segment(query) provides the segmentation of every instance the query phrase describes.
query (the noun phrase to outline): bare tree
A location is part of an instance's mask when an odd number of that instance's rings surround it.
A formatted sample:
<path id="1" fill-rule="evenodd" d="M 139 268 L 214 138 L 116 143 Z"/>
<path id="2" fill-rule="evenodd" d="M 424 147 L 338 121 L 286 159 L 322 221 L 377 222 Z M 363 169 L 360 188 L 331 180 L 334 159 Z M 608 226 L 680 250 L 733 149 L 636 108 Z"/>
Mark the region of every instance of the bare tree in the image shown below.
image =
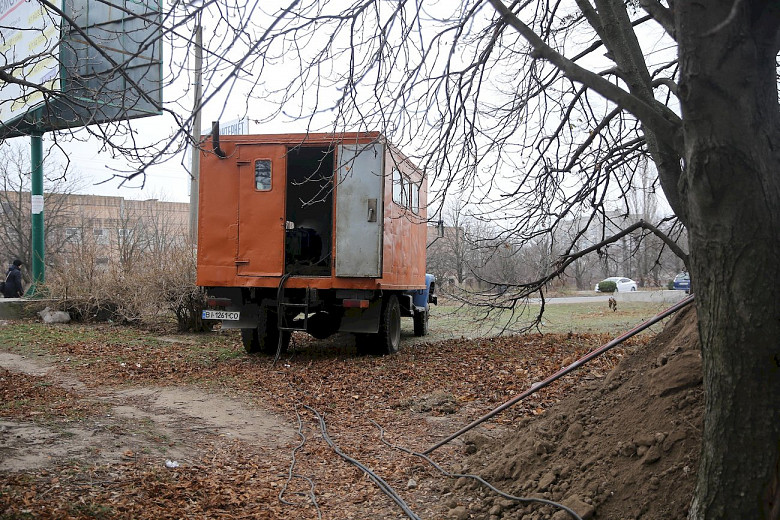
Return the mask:
<path id="1" fill-rule="evenodd" d="M 145 249 L 155 266 L 165 264 L 170 253 L 184 245 L 183 239 L 187 236 L 186 230 L 180 228 L 182 221 L 174 218 L 171 209 L 154 203 L 154 199 L 149 201 L 137 201 L 133 203 L 136 207 L 135 211 L 142 215 L 140 229 L 145 245 Z"/>
<path id="2" fill-rule="evenodd" d="M 428 270 L 440 279 L 440 283 L 452 278 L 461 285 L 469 275 L 474 264 L 474 254 L 475 246 L 469 238 L 475 236 L 472 227 L 472 222 L 468 217 L 464 205 L 453 199 L 446 207 L 443 212 L 444 233 L 436 242 L 431 244 L 427 252 L 428 262 Z"/>
<path id="3" fill-rule="evenodd" d="M 595 282 L 610 275 L 603 270 L 604 262 L 599 259 L 597 255 L 588 255 L 577 258 L 570 264 L 570 268 L 566 271 L 566 275 L 572 277 L 578 290 L 592 289 Z M 554 246 L 556 250 L 556 258 L 568 250 L 575 253 L 593 244 L 580 228 L 582 220 L 573 217 L 570 221 L 562 222 L 554 234 Z M 548 264 L 547 270 L 551 269 Z"/>
<path id="4" fill-rule="evenodd" d="M 674 213 L 689 230 L 692 276 L 697 292 L 707 405 L 701 467 L 690 518 L 746 517 L 777 518 L 780 505 L 780 379 L 776 378 L 780 306 L 774 293 L 780 282 L 780 215 L 780 186 L 776 173 L 780 167 L 777 74 L 779 8 L 774 3 L 718 1 L 701 4 L 645 0 L 638 5 L 616 0 L 552 3 L 487 1 L 460 2 L 455 5 L 358 1 L 348 6 L 297 1 L 279 15 L 271 36 L 258 40 L 240 66 L 268 67 L 276 62 L 297 63 L 300 71 L 289 84 L 254 91 L 278 101 L 279 112 L 314 118 L 330 99 L 326 86 L 339 86 L 332 113 L 337 126 L 379 127 L 401 144 L 426 143 L 419 152 L 435 185 L 465 189 L 495 217 L 502 236 L 521 243 L 550 232 L 568 215 L 605 213 L 605 202 L 626 195 L 637 181 L 634 174 L 645 157 L 654 160 L 660 185 Z M 521 298 L 540 288 L 579 256 L 598 247 L 574 254 L 569 249 L 554 271 L 532 283 L 519 286 L 513 297 Z M 638 35 L 649 30 L 662 45 L 650 50 Z M 631 229 L 649 229 L 673 246 L 655 223 L 640 222 Z M 312 49 L 302 44 L 315 35 L 321 44 Z M 613 243 L 628 235 L 619 233 L 600 242 Z"/>
<path id="5" fill-rule="evenodd" d="M 165 262 L 168 254 L 174 249 L 182 245 L 183 237 L 187 236 L 186 230 L 181 228 L 183 224 L 181 218 L 175 218 L 170 207 L 159 203 L 158 199 L 138 200 L 124 200 L 120 201 L 119 214 L 112 231 L 114 242 L 114 249 L 122 269 L 130 272 L 141 259 L 149 260 L 151 258 L 156 265 L 160 265 Z"/>
<path id="6" fill-rule="evenodd" d="M 64 232 L 65 247 L 60 256 L 61 260 L 52 274 L 57 278 L 58 274 L 64 272 L 68 273 L 67 282 L 54 281 L 54 285 L 62 285 L 62 295 L 67 297 L 82 291 L 88 294 L 95 292 L 101 286 L 100 277 L 108 268 L 109 257 L 106 255 L 108 242 L 104 237 L 95 235 L 95 219 L 83 214 L 79 214 L 71 220 L 69 227 Z"/>
<path id="7" fill-rule="evenodd" d="M 29 266 L 32 256 L 30 206 L 30 174 L 29 159 L 21 146 L 3 145 L 0 149 L 0 213 L 2 217 L 2 224 L 0 228 L 0 249 L 9 257 L 3 259 L 9 261 L 17 257 Z M 82 185 L 77 175 L 71 174 L 68 181 L 63 176 L 54 162 L 45 171 L 45 185 L 47 205 L 44 214 L 45 236 L 44 238 L 47 252 L 46 263 L 54 267 L 61 259 L 61 253 L 68 249 L 67 230 L 74 218 L 74 209 L 67 204 L 68 195 L 79 189 Z M 25 281 L 29 282 L 29 270 L 23 270 Z"/>
<path id="8" fill-rule="evenodd" d="M 428 270 L 439 278 L 441 283 L 452 280 L 462 287 L 465 282 L 484 282 L 488 294 L 493 295 L 498 285 L 504 289 L 529 275 L 528 264 L 529 246 L 521 253 L 518 247 L 508 241 L 495 238 L 496 232 L 492 223 L 488 220 L 474 218 L 468 211 L 465 201 L 452 196 L 442 210 L 443 221 L 445 225 L 443 235 L 427 249 Z M 532 270 L 534 276 L 539 274 L 539 270 Z M 479 296 L 480 291 L 469 291 Z M 470 289 L 478 289 L 472 283 Z M 538 267 L 536 260 L 533 265 Z"/>
<path id="9" fill-rule="evenodd" d="M 165 35 L 175 47 L 168 65 L 180 75 L 187 67 L 180 49 L 191 45 L 191 28 L 202 14 L 217 27 L 205 53 L 209 62 L 203 106 L 240 98 L 242 110 L 258 122 L 299 121 L 311 128 L 380 129 L 424 165 L 442 201 L 448 192 L 464 193 L 496 227 L 496 240 L 522 245 L 549 234 L 573 215 L 602 228 L 602 241 L 576 252 L 573 244 L 544 276 L 516 287 L 507 295 L 519 300 L 541 289 L 583 255 L 599 251 L 640 229 L 651 231 L 690 265 L 699 316 L 707 403 L 702 460 L 690 518 L 777 518 L 780 514 L 780 368 L 777 349 L 780 303 L 775 293 L 780 283 L 780 181 L 780 131 L 777 72 L 780 12 L 777 2 L 720 0 L 703 3 L 665 1 L 581 0 L 554 3 L 469 0 L 452 3 L 291 0 L 272 12 L 264 4 L 209 1 L 194 10 L 176 3 L 164 14 Z M 607 233 L 604 216 L 612 200 L 624 200 L 638 181 L 635 173 L 646 157 L 652 160 L 658 173 L 651 186 L 661 188 L 673 211 L 689 232 L 690 258 L 653 222 L 640 221 L 615 234 Z M 149 164 L 178 147 L 171 140 L 141 151 L 124 123 L 92 128 L 119 152 Z M 168 109 L 178 125 L 172 137 L 187 135 L 189 120 Z M 10 67 L 2 68 L 2 80 L 21 82 Z"/>
<path id="10" fill-rule="evenodd" d="M 122 270 L 127 272 L 132 271 L 135 266 L 141 259 L 148 244 L 144 231 L 144 216 L 136 210 L 137 208 L 128 204 L 123 200 L 121 203 L 114 236 L 115 246 L 117 253 L 117 259 Z"/>
<path id="11" fill-rule="evenodd" d="M 641 286 L 661 286 L 661 280 L 662 254 L 664 250 L 664 243 L 656 235 L 646 232 L 632 234 L 630 239 L 629 268 L 626 272 L 629 277 L 635 278 L 639 281 Z M 658 208 L 659 198 L 653 185 L 655 176 L 651 174 L 647 160 L 640 162 L 636 174 L 639 179 L 628 196 L 628 205 L 630 209 L 630 213 L 634 218 L 648 222 L 658 222 L 660 218 L 660 213 Z M 668 230 L 664 229 L 665 233 L 670 236 Z"/>

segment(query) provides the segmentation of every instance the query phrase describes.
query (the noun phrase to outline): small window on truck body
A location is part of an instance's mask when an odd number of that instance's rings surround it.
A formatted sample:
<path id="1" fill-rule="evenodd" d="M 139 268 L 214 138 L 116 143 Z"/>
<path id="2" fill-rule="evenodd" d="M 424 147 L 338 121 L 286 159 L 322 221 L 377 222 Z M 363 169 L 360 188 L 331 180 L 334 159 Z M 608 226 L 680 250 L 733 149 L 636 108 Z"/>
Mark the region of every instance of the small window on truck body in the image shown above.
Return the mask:
<path id="1" fill-rule="evenodd" d="M 254 162 L 255 182 L 255 188 L 259 191 L 270 191 L 272 187 L 272 177 L 271 160 L 265 159 L 259 159 Z"/>
<path id="2" fill-rule="evenodd" d="M 407 209 L 411 209 L 412 206 L 411 201 L 414 185 L 408 177 L 404 176 L 403 178 L 404 190 L 404 200 L 402 205 Z"/>
<path id="3" fill-rule="evenodd" d="M 393 202 L 401 206 L 405 206 L 404 201 L 404 182 L 403 177 L 399 169 L 393 167 L 392 173 L 393 195 Z"/>
<path id="4" fill-rule="evenodd" d="M 411 208 L 414 213 L 417 214 L 419 213 L 419 201 L 420 185 L 412 182 L 411 187 Z"/>

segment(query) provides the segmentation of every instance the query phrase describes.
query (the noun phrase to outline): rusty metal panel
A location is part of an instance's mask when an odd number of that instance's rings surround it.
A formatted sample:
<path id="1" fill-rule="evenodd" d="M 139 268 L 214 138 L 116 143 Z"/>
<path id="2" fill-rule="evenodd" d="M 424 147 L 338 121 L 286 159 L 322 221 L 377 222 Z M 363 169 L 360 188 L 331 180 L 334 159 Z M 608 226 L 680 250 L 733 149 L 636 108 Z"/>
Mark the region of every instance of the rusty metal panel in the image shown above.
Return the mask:
<path id="1" fill-rule="evenodd" d="M 371 144 L 343 144 L 338 147 L 338 157 L 336 199 L 336 277 L 360 277 L 377 278 L 382 276 L 383 217 L 384 146 L 382 143 L 375 142 Z"/>
<path id="2" fill-rule="evenodd" d="M 389 145 L 387 148 L 385 162 L 386 168 L 384 221 L 384 249 L 382 287 L 388 289 L 403 289 L 424 287 L 426 256 L 425 242 L 426 214 L 424 205 L 427 200 L 424 174 L 398 150 Z M 392 170 L 398 170 L 405 182 L 419 187 L 418 204 L 414 209 L 411 204 L 412 199 L 407 186 L 406 196 L 393 200 L 394 184 Z"/>

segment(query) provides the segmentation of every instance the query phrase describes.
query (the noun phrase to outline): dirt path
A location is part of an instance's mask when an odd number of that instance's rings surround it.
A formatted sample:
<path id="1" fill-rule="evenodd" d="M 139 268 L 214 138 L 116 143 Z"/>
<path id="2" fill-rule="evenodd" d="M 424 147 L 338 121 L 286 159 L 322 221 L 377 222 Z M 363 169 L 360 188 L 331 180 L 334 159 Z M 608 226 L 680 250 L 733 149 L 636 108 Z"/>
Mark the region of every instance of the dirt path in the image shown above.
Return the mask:
<path id="1" fill-rule="evenodd" d="M 335 336 L 329 344 L 298 337 L 290 350 L 275 366 L 268 357 L 246 356 L 237 337 L 227 334 L 163 337 L 127 327 L 76 325 L 49 328 L 41 324 L 10 323 L 0 328 L 0 512 L 11 518 L 70 519 L 309 519 L 324 520 L 408 518 L 400 506 L 363 472 L 338 455 L 328 441 L 373 471 L 421 519 L 551 520 L 559 512 L 550 506 L 520 505 L 463 478 L 446 477 L 424 461 L 382 441 L 420 451 L 603 343 L 601 335 L 552 334 L 408 344 L 397 355 L 382 357 L 356 356 L 354 344 Z M 543 424 L 557 401 L 581 388 L 601 385 L 622 354 L 600 360 L 542 391 L 466 436 L 436 451 L 433 458 L 447 470 L 481 474 L 496 463 L 480 457 L 491 451 L 509 460 L 496 446 L 497 439 L 532 420 Z M 569 494 L 562 484 L 545 492 L 519 463 L 518 476 L 501 484 L 508 489 L 516 482 L 527 483 L 524 493 L 561 499 Z M 591 508 L 592 496 L 573 481 L 566 484 Z"/>
<path id="2" fill-rule="evenodd" d="M 96 465 L 110 464 L 131 458 L 138 453 L 152 453 L 162 461 L 191 462 L 196 461 L 202 450 L 199 444 L 206 435 L 240 439 L 266 449 L 276 449 L 289 445 L 295 436 L 295 429 L 283 419 L 274 414 L 226 397 L 207 393 L 194 387 L 153 387 L 91 390 L 80 381 L 61 373 L 56 365 L 43 360 L 6 352 L 0 352 L 0 367 L 13 372 L 44 378 L 52 384 L 69 391 L 77 391 L 81 399 L 103 404 L 106 410 L 100 417 L 65 427 L 58 424 L 47 427 L 28 422 L 0 421 L 0 471 L 29 471 L 43 469 L 68 459 L 85 459 Z"/>

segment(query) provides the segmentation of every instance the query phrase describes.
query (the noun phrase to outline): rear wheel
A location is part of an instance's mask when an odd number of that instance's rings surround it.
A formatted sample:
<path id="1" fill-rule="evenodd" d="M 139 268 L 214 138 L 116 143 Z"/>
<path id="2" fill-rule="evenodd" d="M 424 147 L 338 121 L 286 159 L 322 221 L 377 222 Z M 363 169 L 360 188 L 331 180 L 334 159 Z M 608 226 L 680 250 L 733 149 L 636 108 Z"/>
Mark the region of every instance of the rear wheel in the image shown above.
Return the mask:
<path id="1" fill-rule="evenodd" d="M 419 337 L 424 336 L 428 334 L 429 310 L 430 309 L 426 308 L 422 311 L 415 311 L 413 316 L 414 328 L 414 334 Z"/>
<path id="2" fill-rule="evenodd" d="M 254 354 L 261 352 L 268 355 L 274 355 L 279 347 L 279 340 L 281 335 L 281 352 L 286 352 L 288 348 L 291 336 L 290 331 L 280 331 L 278 328 L 277 317 L 277 313 L 268 307 L 261 307 L 258 318 L 258 326 L 254 329 L 241 329 L 242 337 L 242 342 L 247 353 Z"/>
<path id="3" fill-rule="evenodd" d="M 259 352 L 258 337 L 258 331 L 256 327 L 252 329 L 241 329 L 242 344 L 247 354 L 254 354 Z"/>
<path id="4" fill-rule="evenodd" d="M 390 295 L 383 303 L 377 346 L 379 347 L 381 354 L 392 354 L 398 352 L 400 345 L 400 306 L 396 295 Z"/>
<path id="5" fill-rule="evenodd" d="M 383 300 L 378 333 L 355 333 L 355 343 L 358 354 L 363 355 L 381 355 L 392 354 L 398 352 L 400 345 L 400 305 L 397 296 L 391 295 Z"/>

